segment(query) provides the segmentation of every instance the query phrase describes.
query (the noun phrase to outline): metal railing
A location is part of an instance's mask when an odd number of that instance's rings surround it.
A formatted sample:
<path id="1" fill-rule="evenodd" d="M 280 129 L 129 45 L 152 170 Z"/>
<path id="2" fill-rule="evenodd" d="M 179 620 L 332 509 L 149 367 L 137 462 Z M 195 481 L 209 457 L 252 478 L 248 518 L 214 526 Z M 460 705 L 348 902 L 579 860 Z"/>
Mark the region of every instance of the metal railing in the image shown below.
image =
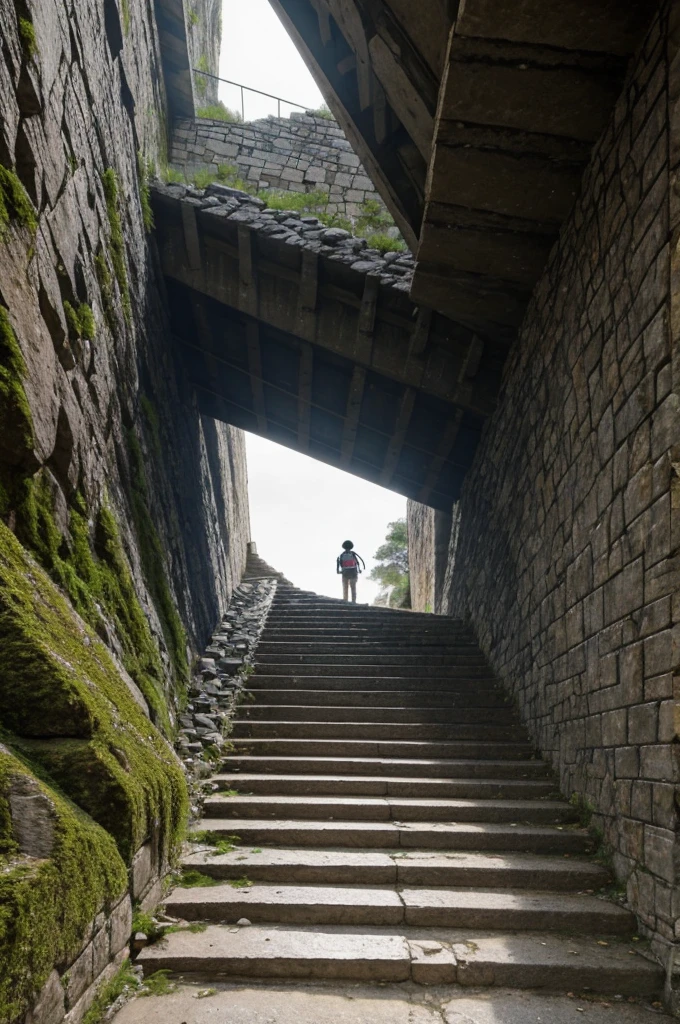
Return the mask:
<path id="1" fill-rule="evenodd" d="M 193 72 L 211 79 L 222 82 L 240 89 L 241 101 L 241 116 L 245 122 L 245 92 L 254 93 L 277 101 L 278 107 L 278 117 L 281 118 L 281 104 L 304 110 L 308 109 L 308 105 L 302 105 L 251 87 L 244 86 L 243 84 L 234 82 L 208 72 L 193 67 Z"/>

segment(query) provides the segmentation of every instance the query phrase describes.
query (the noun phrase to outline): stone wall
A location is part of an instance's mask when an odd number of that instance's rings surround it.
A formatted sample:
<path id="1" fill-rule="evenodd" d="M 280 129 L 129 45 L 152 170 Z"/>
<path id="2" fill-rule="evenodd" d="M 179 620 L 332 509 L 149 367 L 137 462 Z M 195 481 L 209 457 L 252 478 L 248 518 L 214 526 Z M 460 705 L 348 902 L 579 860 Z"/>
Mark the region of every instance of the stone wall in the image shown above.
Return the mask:
<path id="1" fill-rule="evenodd" d="M 219 76 L 219 65 L 222 31 L 222 0 L 185 0 L 185 11 L 189 57 L 192 68 Z M 194 72 L 194 89 L 197 108 L 216 103 L 218 94 L 218 83 L 216 79 Z"/>
<path id="2" fill-rule="evenodd" d="M 412 610 L 422 612 L 441 613 L 447 571 L 449 564 L 449 549 L 452 530 L 452 515 L 443 511 L 434 509 L 410 499 L 407 504 L 407 515 L 409 558 L 409 574 Z"/>
<path id="3" fill-rule="evenodd" d="M 513 691 L 538 749 L 555 764 L 564 794 L 576 794 L 593 813 L 644 933 L 654 938 L 656 951 L 678 939 L 678 769 L 677 672 L 680 416 L 678 387 L 677 248 L 679 221 L 676 176 L 680 142 L 677 108 L 669 121 L 669 64 L 674 74 L 670 97 L 677 104 L 677 26 L 669 33 L 669 4 L 664 4 L 641 48 L 607 129 L 594 151 L 579 198 L 537 286 L 519 338 L 509 357 L 498 409 L 489 424 L 462 494 L 460 533 L 445 611 L 470 620 L 494 669 Z M 674 230 L 671 278 L 669 227 Z"/>
<path id="4" fill-rule="evenodd" d="M 367 199 L 379 203 L 380 209 L 385 210 L 384 204 L 337 123 L 308 113 L 294 113 L 288 118 L 269 118 L 243 124 L 204 120 L 178 122 L 174 133 L 171 163 L 191 173 L 200 168 L 225 164 L 237 167 L 241 176 L 258 188 L 272 188 L 297 192 L 321 191 L 329 194 L 328 214 L 335 213 L 353 219 L 360 215 L 361 207 Z"/>
<path id="5" fill-rule="evenodd" d="M 243 572 L 249 531 L 244 444 L 241 432 L 200 416 L 172 363 L 164 292 L 150 233 L 147 179 L 167 155 L 165 92 L 153 6 L 104 0 L 0 1 L 0 265 L 0 646 L 0 714 L 7 751 L 0 759 L 0 849 L 2 900 L 17 906 L 12 935 L 0 927 L 0 958 L 12 954 L 12 973 L 0 972 L 0 1018 L 12 999 L 12 1023 L 41 985 L 79 959 L 93 972 L 81 994 L 67 993 L 68 1005 L 53 1007 L 49 990 L 30 1021 L 58 1021 L 67 1008 L 76 1023 L 95 991 L 98 965 L 109 971 L 125 945 L 102 947 L 125 889 L 152 900 L 157 881 L 182 830 L 187 791 L 181 766 L 164 738 L 173 732 L 177 700 L 189 680 L 189 659 L 210 634 Z M 23 849 L 15 818 L 5 810 L 9 791 L 22 779 L 37 780 L 56 808 L 64 792 L 87 813 L 73 822 L 73 841 L 44 860 Z M 51 928 L 48 914 L 23 922 L 22 885 L 35 877 L 46 907 L 62 907 L 67 926 Z M 99 892 L 97 880 L 113 872 L 111 885 Z"/>

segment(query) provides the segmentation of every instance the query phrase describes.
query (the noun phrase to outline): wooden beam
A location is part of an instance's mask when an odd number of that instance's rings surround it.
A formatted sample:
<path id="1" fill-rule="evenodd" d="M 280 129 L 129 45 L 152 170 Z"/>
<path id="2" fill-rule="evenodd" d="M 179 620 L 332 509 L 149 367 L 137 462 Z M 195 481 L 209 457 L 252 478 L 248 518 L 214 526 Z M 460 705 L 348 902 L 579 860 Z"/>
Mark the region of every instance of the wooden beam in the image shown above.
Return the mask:
<path id="1" fill-rule="evenodd" d="M 434 488 L 440 473 L 455 444 L 463 414 L 463 409 L 458 409 L 453 415 L 442 435 L 437 452 L 430 464 L 425 481 L 417 499 L 421 504 L 426 504 L 431 493 Z"/>
<path id="2" fill-rule="evenodd" d="M 303 249 L 301 255 L 301 266 L 299 278 L 297 314 L 297 320 L 300 336 L 309 341 L 315 341 L 317 321 L 316 312 L 318 296 L 318 273 L 319 263 L 318 256 L 315 252 Z"/>
<path id="3" fill-rule="evenodd" d="M 310 0 L 316 12 L 318 18 L 319 30 L 319 34 L 324 48 L 331 42 L 332 36 L 330 18 L 330 14 L 323 0 Z"/>
<path id="4" fill-rule="evenodd" d="M 348 468 L 352 458 L 361 409 L 365 382 L 366 371 L 363 367 L 355 365 L 350 386 L 341 449 L 341 464 L 342 468 Z"/>
<path id="5" fill-rule="evenodd" d="M 366 275 L 358 320 L 357 335 L 355 349 L 355 357 L 368 365 L 372 362 L 373 339 L 375 324 L 380 281 L 378 276 Z"/>
<path id="6" fill-rule="evenodd" d="M 266 433 L 267 421 L 262 374 L 261 352 L 258 321 L 248 320 L 246 327 L 247 334 L 248 365 L 254 408 L 257 419 L 259 432 Z"/>
<path id="7" fill-rule="evenodd" d="M 187 265 L 190 270 L 200 270 L 202 266 L 201 248 L 196 213 L 196 207 L 183 201 L 180 205 L 181 209 L 181 216 L 185 247 L 187 258 Z"/>
<path id="8" fill-rule="evenodd" d="M 426 348 L 429 338 L 432 319 L 433 314 L 431 309 L 426 307 L 419 307 L 417 315 L 416 322 L 414 326 L 409 347 L 409 358 L 416 356 L 422 356 Z"/>
<path id="9" fill-rule="evenodd" d="M 401 402 L 394 432 L 387 451 L 383 470 L 379 481 L 381 486 L 389 487 L 401 453 L 410 422 L 417 392 L 414 388 L 407 388 L 404 392 Z"/>
<path id="10" fill-rule="evenodd" d="M 298 389 L 298 439 L 300 450 L 305 453 L 309 450 L 311 419 L 311 407 L 313 372 L 313 350 L 311 345 L 303 344 L 300 350 L 300 355 Z"/>
<path id="11" fill-rule="evenodd" d="M 238 223 L 238 233 L 239 287 L 239 301 L 242 310 L 256 317 L 258 313 L 258 305 L 257 282 L 253 251 L 253 234 L 246 223 Z"/>

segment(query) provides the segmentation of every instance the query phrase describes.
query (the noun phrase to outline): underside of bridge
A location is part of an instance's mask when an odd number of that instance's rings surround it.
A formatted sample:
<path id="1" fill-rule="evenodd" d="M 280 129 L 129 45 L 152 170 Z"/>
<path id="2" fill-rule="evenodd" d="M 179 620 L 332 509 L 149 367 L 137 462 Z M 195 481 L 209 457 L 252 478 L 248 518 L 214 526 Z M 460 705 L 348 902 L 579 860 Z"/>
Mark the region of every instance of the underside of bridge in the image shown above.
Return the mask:
<path id="1" fill-rule="evenodd" d="M 628 62 L 650 18 L 652 5 L 643 0 L 435 0 L 420 4 L 405 0 L 270 0 L 314 74 L 333 111 L 386 201 L 418 259 L 412 290 L 413 299 L 472 327 L 482 337 L 511 343 L 564 218 L 572 208 L 593 145 L 608 120 L 621 87 Z"/>

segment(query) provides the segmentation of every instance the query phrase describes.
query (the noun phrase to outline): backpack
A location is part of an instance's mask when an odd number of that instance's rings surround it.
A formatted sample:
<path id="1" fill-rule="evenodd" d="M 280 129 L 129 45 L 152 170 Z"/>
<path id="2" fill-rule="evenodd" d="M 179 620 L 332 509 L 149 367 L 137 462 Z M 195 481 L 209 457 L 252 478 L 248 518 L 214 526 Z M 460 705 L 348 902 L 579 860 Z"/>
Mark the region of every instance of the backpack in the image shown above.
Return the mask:
<path id="1" fill-rule="evenodd" d="M 340 566 L 343 571 L 348 570 L 358 570 L 358 562 L 355 553 L 352 551 L 343 551 L 343 553 L 339 556 Z"/>

